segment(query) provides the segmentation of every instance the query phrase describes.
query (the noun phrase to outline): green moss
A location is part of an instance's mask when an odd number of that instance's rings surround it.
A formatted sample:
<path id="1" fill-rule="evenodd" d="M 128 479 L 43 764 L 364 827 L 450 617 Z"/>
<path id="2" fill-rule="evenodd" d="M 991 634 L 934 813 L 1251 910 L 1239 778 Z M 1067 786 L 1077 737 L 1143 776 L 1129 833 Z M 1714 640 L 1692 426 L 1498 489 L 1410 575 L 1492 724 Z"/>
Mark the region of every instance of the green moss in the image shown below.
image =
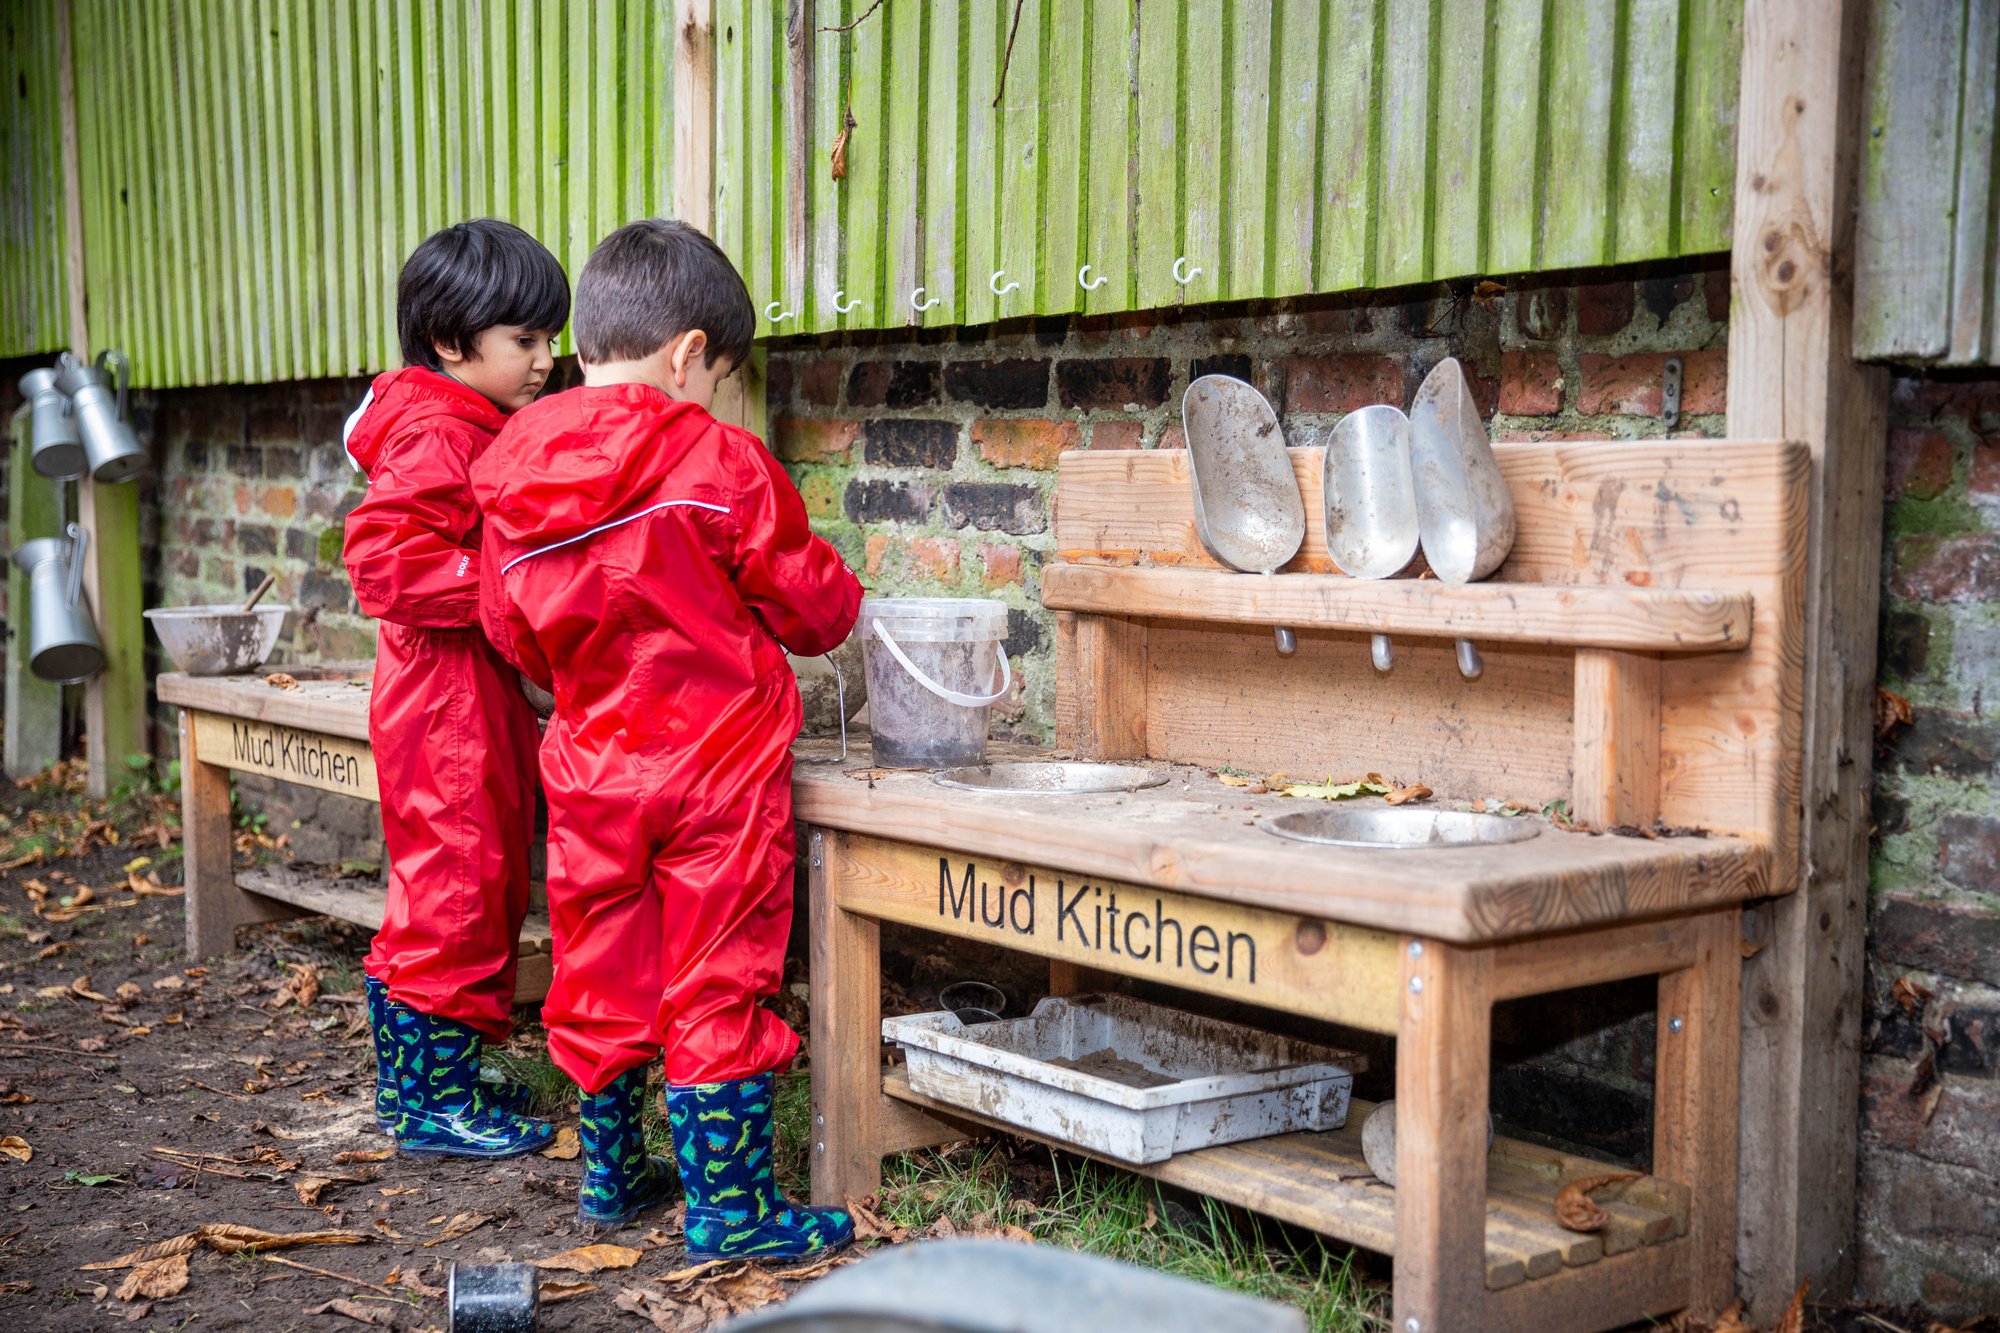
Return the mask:
<path id="1" fill-rule="evenodd" d="M 344 534 L 343 529 L 337 527 L 323 530 L 318 538 L 317 551 L 317 559 L 320 564 L 338 566 L 342 561 Z"/>

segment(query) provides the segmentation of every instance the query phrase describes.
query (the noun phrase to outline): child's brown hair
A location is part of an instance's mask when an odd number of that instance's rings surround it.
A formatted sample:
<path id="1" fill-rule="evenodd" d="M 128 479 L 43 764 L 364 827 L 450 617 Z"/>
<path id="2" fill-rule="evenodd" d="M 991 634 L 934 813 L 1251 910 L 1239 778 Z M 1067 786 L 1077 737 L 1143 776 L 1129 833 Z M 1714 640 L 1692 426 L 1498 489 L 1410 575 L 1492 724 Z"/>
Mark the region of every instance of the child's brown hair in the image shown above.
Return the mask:
<path id="1" fill-rule="evenodd" d="M 745 284 L 724 252 L 705 234 L 677 220 L 645 219 L 626 224 L 603 239 L 589 257 L 578 280 L 573 329 L 581 361 L 591 364 L 639 359 L 652 355 L 680 334 L 699 329 L 707 336 L 705 363 L 712 367 L 719 357 L 740 365 L 749 355 L 757 317 Z"/>

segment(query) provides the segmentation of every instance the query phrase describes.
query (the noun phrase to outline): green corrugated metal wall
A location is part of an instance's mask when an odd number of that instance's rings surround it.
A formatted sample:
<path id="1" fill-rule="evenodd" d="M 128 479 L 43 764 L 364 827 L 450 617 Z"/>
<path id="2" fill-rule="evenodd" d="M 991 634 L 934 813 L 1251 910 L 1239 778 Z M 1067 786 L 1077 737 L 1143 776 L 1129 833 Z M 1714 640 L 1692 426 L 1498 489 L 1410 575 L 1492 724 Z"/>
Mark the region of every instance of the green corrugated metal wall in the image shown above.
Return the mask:
<path id="1" fill-rule="evenodd" d="M 718 234 L 779 322 L 760 331 L 977 323 L 1018 315 L 1092 312 L 1413 283 L 1448 277 L 1625 262 L 1728 248 L 1742 0 L 1024 0 L 888 0 L 864 19 L 870 0 L 718 0 Z M 809 85 L 801 89 L 787 46 L 787 14 L 813 24 Z M 793 200 L 790 116 L 807 99 L 803 199 Z M 849 106 L 855 119 L 845 181 L 833 181 L 828 158 Z M 917 314 L 912 292 L 941 303 Z"/>
<path id="2" fill-rule="evenodd" d="M 63 205 L 60 145 L 57 37 L 47 18 L 53 7 L 45 0 L 0 0 L 0 96 L 8 107 L 0 128 L 0 356 L 10 357 L 54 350 L 66 345 L 66 292 L 63 265 Z"/>
<path id="3" fill-rule="evenodd" d="M 131 349 L 139 383 L 161 385 L 267 381 L 362 373 L 400 362 L 394 327 L 395 276 L 408 251 L 430 230 L 473 215 L 501 215 L 537 234 L 575 275 L 595 240 L 629 217 L 665 211 L 671 198 L 672 0 L 663 0 L 75 0 L 75 35 L 92 343 Z"/>

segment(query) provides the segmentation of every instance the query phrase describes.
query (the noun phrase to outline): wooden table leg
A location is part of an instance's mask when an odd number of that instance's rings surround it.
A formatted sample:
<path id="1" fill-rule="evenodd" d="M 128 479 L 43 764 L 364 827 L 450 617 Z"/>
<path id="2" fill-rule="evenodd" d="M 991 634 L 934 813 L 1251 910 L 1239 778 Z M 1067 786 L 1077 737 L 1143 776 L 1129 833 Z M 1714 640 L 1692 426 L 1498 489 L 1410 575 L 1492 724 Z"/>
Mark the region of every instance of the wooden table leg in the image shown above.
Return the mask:
<path id="1" fill-rule="evenodd" d="M 1396 1059 L 1396 1227 L 1392 1329 L 1397 1333 L 1459 1333 L 1480 1328 L 1485 1308 L 1485 1214 L 1492 963 L 1490 951 L 1459 949 L 1436 940 L 1404 939 L 1401 1006 Z"/>
<path id="2" fill-rule="evenodd" d="M 302 909 L 243 891 L 235 885 L 230 770 L 197 758 L 192 712 L 180 710 L 180 752 L 183 818 L 186 936 L 186 952 L 190 962 L 226 954 L 233 949 L 237 926 L 307 915 Z"/>
<path id="3" fill-rule="evenodd" d="M 1690 1304 L 1696 1315 L 1709 1316 L 1719 1311 L 1734 1297 L 1736 1240 L 1741 957 L 1740 909 L 1734 907 L 1699 918 L 1697 960 L 1691 967 L 1659 975 L 1656 1098 L 1653 1174 L 1689 1185 L 1691 1197 L 1688 1238 L 1694 1257 Z"/>
<path id="4" fill-rule="evenodd" d="M 838 1206 L 848 1194 L 859 1198 L 879 1188 L 881 1152 L 877 1116 L 882 1100 L 879 923 L 844 911 L 834 903 L 839 832 L 814 826 L 808 833 L 811 937 L 810 996 L 812 1147 L 812 1203 Z"/>

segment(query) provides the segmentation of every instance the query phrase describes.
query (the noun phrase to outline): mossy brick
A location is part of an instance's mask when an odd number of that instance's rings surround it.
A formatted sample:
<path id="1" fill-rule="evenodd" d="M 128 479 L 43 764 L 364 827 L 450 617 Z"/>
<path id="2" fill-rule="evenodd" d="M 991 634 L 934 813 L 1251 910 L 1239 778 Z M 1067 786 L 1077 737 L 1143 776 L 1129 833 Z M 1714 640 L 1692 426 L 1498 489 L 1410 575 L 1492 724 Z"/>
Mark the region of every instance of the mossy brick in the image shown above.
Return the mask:
<path id="1" fill-rule="evenodd" d="M 799 376 L 799 396 L 805 405 L 830 408 L 836 406 L 838 401 L 842 363 L 830 360 L 818 360 L 806 363 Z"/>
<path id="2" fill-rule="evenodd" d="M 1877 772 L 1891 764 L 1907 773 L 1987 782 L 2000 775 L 2000 723 L 1936 708 L 1918 707 L 1914 723 L 1896 734 L 1885 759 L 1878 755 Z"/>
<path id="3" fill-rule="evenodd" d="M 1009 607 L 1007 614 L 1007 633 L 1002 647 L 1008 656 L 1013 657 L 1031 654 L 1040 648 L 1044 640 L 1043 629 L 1038 619 L 1031 613 L 1019 608 Z"/>
<path id="4" fill-rule="evenodd" d="M 866 462 L 880 466 L 948 470 L 956 459 L 959 427 L 952 421 L 920 419 L 885 419 L 869 421 L 862 429 Z"/>
<path id="5" fill-rule="evenodd" d="M 2000 819 L 1961 812 L 1945 814 L 1938 823 L 1939 875 L 1946 881 L 1962 888 L 1989 894 L 2000 893 Z"/>
<path id="6" fill-rule="evenodd" d="M 1032 485 L 984 482 L 960 482 L 947 485 L 944 491 L 945 518 L 953 527 L 1005 532 L 1022 535 L 1044 531 L 1047 526 L 1047 516 L 1039 488 Z"/>
<path id="7" fill-rule="evenodd" d="M 255 556 L 276 554 L 277 549 L 276 531 L 272 526 L 264 524 L 237 524 L 236 537 L 238 549 L 242 554 Z"/>
<path id="8" fill-rule="evenodd" d="M 775 422 L 773 432 L 776 457 L 788 462 L 818 462 L 847 461 L 862 424 L 854 421 L 799 418 L 780 418 Z"/>
<path id="9" fill-rule="evenodd" d="M 1115 450 L 1134 450 L 1142 448 L 1144 429 L 1142 422 L 1128 420 L 1107 420 L 1093 423 L 1091 427 L 1090 449 L 1094 451 Z"/>
<path id="10" fill-rule="evenodd" d="M 847 482 L 843 503 L 844 512 L 850 521 L 863 524 L 887 521 L 921 523 L 929 518 L 935 499 L 932 487 L 919 482 L 892 481 L 880 479 L 854 479 Z"/>
<path id="11" fill-rule="evenodd" d="M 1948 1040 L 1938 1054 L 1938 1068 L 1946 1074 L 1987 1079 L 2000 1078 L 2000 1000 L 1984 1003 L 1955 1003 L 1944 1006 L 1941 1016 Z"/>
<path id="12" fill-rule="evenodd" d="M 1703 272 L 1702 289 L 1705 308 L 1710 322 L 1720 324 L 1727 323 L 1730 316 L 1731 290 L 1731 275 L 1726 265 Z"/>
<path id="13" fill-rule="evenodd" d="M 798 488 L 811 519 L 838 519 L 842 513 L 842 497 L 844 478 L 842 473 L 826 469 L 811 469 L 798 479 Z"/>
<path id="14" fill-rule="evenodd" d="M 893 540 L 889 534 L 875 533 L 867 536 L 865 543 L 865 572 L 870 576 L 878 576 L 881 572 Z"/>
<path id="15" fill-rule="evenodd" d="M 1601 354 L 1585 354 L 1578 356 L 1579 386 L 1578 412 L 1584 416 L 1613 415 L 1659 417 L 1662 406 L 1666 353 L 1635 353 L 1617 357 Z M 1681 411 L 1684 416 L 1709 415 L 1726 411 L 1727 361 L 1724 349 L 1680 353 L 1683 364 Z"/>
<path id="16" fill-rule="evenodd" d="M 1975 442 L 1971 458 L 1968 493 L 1972 500 L 1985 503 L 2000 502 L 2000 439 L 1982 437 Z"/>
<path id="17" fill-rule="evenodd" d="M 765 379 L 766 398 L 767 404 L 779 407 L 789 407 L 793 398 L 795 373 L 793 362 L 786 358 L 774 357 L 767 360 Z"/>
<path id="18" fill-rule="evenodd" d="M 1979 533 L 1968 536 L 1948 538 L 1921 536 L 1906 539 L 1897 545 L 1891 589 L 1900 596 L 1917 600 L 1937 602 L 2000 600 L 2000 533 Z"/>
<path id="19" fill-rule="evenodd" d="M 907 551 L 907 573 L 935 583 L 957 584 L 962 556 L 959 544 L 954 540 L 942 538 L 914 538 L 909 541 Z"/>
<path id="20" fill-rule="evenodd" d="M 351 586 L 343 568 L 327 569 L 316 568 L 305 573 L 297 597 L 298 604 L 303 608 L 319 608 L 323 610 L 359 612 Z"/>
<path id="21" fill-rule="evenodd" d="M 268 479 L 291 480 L 303 479 L 305 475 L 305 449 L 297 447 L 268 447 L 263 450 L 262 475 Z"/>
<path id="22" fill-rule="evenodd" d="M 1050 360 L 1016 359 L 952 361 L 946 364 L 944 378 L 946 392 L 954 400 L 993 410 L 1026 410 L 1042 408 L 1047 405 Z"/>
<path id="23" fill-rule="evenodd" d="M 264 513 L 281 518 L 291 518 L 297 510 L 297 491 L 291 486 L 263 487 L 258 494 L 258 508 Z"/>
<path id="24" fill-rule="evenodd" d="M 308 532 L 297 528 L 290 528 L 285 530 L 283 535 L 284 551 L 287 558 L 295 560 L 314 560 L 316 556 L 315 542 Z"/>
<path id="25" fill-rule="evenodd" d="M 1891 610 L 1884 614 L 1879 637 L 1879 651 L 1881 664 L 1904 681 L 1916 679 L 1925 673 L 1928 663 L 1931 628 L 1929 618 L 1919 611 Z"/>
<path id="26" fill-rule="evenodd" d="M 288 404 L 268 404 L 252 409 L 248 415 L 246 425 L 246 439 L 255 444 L 296 442 L 301 439 L 295 414 Z"/>
<path id="27" fill-rule="evenodd" d="M 1350 412 L 1370 405 L 1385 404 L 1402 407 L 1405 400 L 1405 378 L 1403 364 L 1393 356 L 1365 353 L 1344 353 L 1321 356 L 1285 357 L 1279 365 L 1286 382 L 1285 407 L 1286 412 Z"/>
<path id="28" fill-rule="evenodd" d="M 1066 360 L 1057 365 L 1056 376 L 1059 401 L 1064 408 L 1074 410 L 1127 410 L 1153 408 L 1165 402 L 1171 378 L 1171 365 L 1166 357 L 1140 357 L 1132 358 L 1082 358 Z"/>
<path id="29" fill-rule="evenodd" d="M 1019 546 L 985 544 L 980 547 L 983 586 L 993 588 L 1024 583 L 1022 551 Z"/>
<path id="30" fill-rule="evenodd" d="M 1591 336 L 1604 336 L 1618 333 L 1632 323 L 1636 308 L 1634 283 L 1628 279 L 1584 286 L 1577 290 L 1578 333 Z"/>
<path id="31" fill-rule="evenodd" d="M 1190 363 L 1189 374 L 1190 381 L 1209 375 L 1222 375 L 1248 382 L 1252 379 L 1253 363 L 1251 356 L 1240 353 L 1219 353 L 1214 355 L 1193 358 Z"/>
<path id="32" fill-rule="evenodd" d="M 1885 498 L 1892 501 L 1907 496 L 1914 499 L 1933 499 L 1945 493 L 1952 484 L 1955 447 L 1951 438 L 1944 430 L 1932 428 L 1890 428 L 1887 439 Z"/>
<path id="33" fill-rule="evenodd" d="M 936 405 L 940 395 L 940 365 L 935 362 L 907 361 L 866 361 L 855 365 L 848 376 L 847 401 L 850 408 L 887 408 L 895 411 Z"/>
<path id="34" fill-rule="evenodd" d="M 1055 468 L 1062 452 L 1080 447 L 1081 431 L 1076 422 L 1041 419 L 985 419 L 974 423 L 972 436 L 983 460 L 997 467 L 1016 467 L 1046 470 Z"/>
<path id="35" fill-rule="evenodd" d="M 1543 351 L 1503 352 L 1498 411 L 1511 415 L 1542 416 L 1559 413 L 1562 406 L 1562 370 L 1556 353 Z"/>

